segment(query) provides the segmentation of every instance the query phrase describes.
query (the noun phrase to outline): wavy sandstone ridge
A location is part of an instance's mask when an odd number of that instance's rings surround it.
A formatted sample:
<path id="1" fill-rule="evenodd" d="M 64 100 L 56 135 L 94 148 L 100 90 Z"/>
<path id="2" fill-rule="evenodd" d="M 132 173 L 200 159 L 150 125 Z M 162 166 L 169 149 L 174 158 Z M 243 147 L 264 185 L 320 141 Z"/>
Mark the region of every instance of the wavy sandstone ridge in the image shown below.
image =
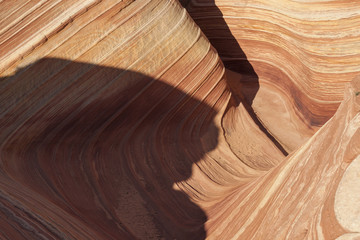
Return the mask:
<path id="1" fill-rule="evenodd" d="M 306 141 L 321 126 L 334 114 L 343 96 L 345 83 L 350 81 L 360 73 L 360 59 L 359 28 L 360 6 L 356 1 L 302 1 L 282 0 L 260 1 L 250 0 L 245 1 L 227 0 L 182 0 L 184 4 L 192 17 L 201 28 L 212 44 L 216 48 L 226 67 L 232 70 L 254 76 L 241 81 L 246 85 L 234 93 L 245 95 L 246 100 L 251 102 L 254 110 L 262 123 L 267 129 L 288 152 L 293 151 Z M 249 61 L 253 69 L 247 67 Z M 252 91 L 257 91 L 255 98 Z M 275 111 L 276 115 L 271 113 Z"/>
<path id="2" fill-rule="evenodd" d="M 360 200 L 358 196 L 360 147 L 360 79 L 351 81 L 360 69 L 357 63 L 360 55 L 359 34 L 356 30 L 359 24 L 360 9 L 356 3 L 333 2 L 265 1 L 215 1 L 180 1 L 165 1 L 161 0 L 125 1 L 17 1 L 0 1 L 0 239 L 306 239 L 354 239 L 358 238 Z"/>

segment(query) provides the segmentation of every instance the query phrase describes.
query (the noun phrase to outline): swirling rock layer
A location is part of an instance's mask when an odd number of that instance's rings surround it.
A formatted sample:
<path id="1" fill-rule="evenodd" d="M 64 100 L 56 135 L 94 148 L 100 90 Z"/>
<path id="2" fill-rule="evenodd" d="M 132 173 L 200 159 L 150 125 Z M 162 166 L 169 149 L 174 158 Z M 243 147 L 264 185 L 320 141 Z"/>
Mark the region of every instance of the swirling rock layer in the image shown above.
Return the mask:
<path id="1" fill-rule="evenodd" d="M 233 93 L 243 95 L 252 105 L 258 117 L 267 129 L 288 152 L 293 151 L 303 143 L 334 114 L 343 96 L 345 83 L 350 81 L 360 73 L 359 63 L 360 51 L 358 22 L 360 14 L 360 7 L 357 3 L 349 1 L 291 1 L 287 0 L 275 1 L 231 1 L 223 0 L 211 1 L 195 0 L 193 1 L 182 1 L 192 17 L 204 32 L 218 52 L 224 63 L 230 69 L 253 77 L 243 77 L 241 81 L 245 85 L 239 90 L 234 89 Z M 247 61 L 251 64 L 252 68 L 248 66 Z"/>
<path id="2" fill-rule="evenodd" d="M 126 0 L 90 1 L 17 1 L 0 1 L 0 239 L 306 239 L 354 239 L 360 230 L 357 222 L 360 200 L 355 193 L 359 180 L 357 174 L 360 151 L 360 93 L 359 79 L 344 87 L 360 70 L 358 64 L 360 49 L 357 29 L 360 10 L 357 4 L 344 2 L 246 1 L 240 3 L 231 1 L 181 1 L 184 8 L 176 1 L 151 0 L 137 1 Z"/>

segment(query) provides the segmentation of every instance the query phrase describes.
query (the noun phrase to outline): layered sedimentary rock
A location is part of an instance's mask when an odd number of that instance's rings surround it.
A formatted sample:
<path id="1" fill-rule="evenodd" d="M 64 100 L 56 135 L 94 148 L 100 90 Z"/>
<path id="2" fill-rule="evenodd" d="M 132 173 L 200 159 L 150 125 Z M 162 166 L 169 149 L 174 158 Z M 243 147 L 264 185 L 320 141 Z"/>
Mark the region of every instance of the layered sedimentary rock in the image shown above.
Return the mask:
<path id="1" fill-rule="evenodd" d="M 359 218 L 359 198 L 356 194 L 360 178 L 358 174 L 359 169 L 358 165 L 360 140 L 360 97 L 358 96 L 360 79 L 346 89 L 345 99 L 333 117 L 315 134 L 303 145 L 273 169 L 263 176 L 236 190 L 211 209 L 213 215 L 209 215 L 208 231 L 209 236 L 216 238 L 220 237 L 226 239 L 246 239 L 250 236 L 255 239 L 334 239 L 349 231 L 357 233 L 360 229 L 357 223 Z M 227 226 L 232 225 L 231 231 Z M 233 225 L 233 221 L 238 223 Z"/>
<path id="2" fill-rule="evenodd" d="M 360 230 L 357 221 L 360 201 L 356 193 L 360 181 L 358 175 L 360 152 L 360 91 L 359 80 L 351 81 L 360 71 L 358 63 L 360 50 L 358 29 L 360 9 L 356 3 L 333 2 L 257 1 L 181 1 L 146 0 L 142 1 L 19 1 L 0 1 L 0 223 L 0 239 L 307 239 L 355 239 Z"/>
<path id="3" fill-rule="evenodd" d="M 217 50 L 227 68 L 251 76 L 241 81 L 245 84 L 239 91 L 252 106 L 258 117 L 266 128 L 277 140 L 287 152 L 293 151 L 303 143 L 334 114 L 343 96 L 345 83 L 350 81 L 360 73 L 360 67 L 358 63 L 360 59 L 359 26 L 360 5 L 352 1 L 300 1 L 280 0 L 268 1 L 194 0 L 182 0 L 183 4 Z M 271 112 L 277 112 L 276 118 Z M 234 94 L 240 93 L 235 89 Z"/>

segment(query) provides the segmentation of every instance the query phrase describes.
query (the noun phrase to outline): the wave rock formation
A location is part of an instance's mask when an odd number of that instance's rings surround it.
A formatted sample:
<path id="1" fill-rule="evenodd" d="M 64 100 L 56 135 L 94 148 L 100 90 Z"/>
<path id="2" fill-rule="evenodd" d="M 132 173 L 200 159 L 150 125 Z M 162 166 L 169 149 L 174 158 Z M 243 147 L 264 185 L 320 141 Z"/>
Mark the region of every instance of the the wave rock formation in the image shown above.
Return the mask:
<path id="1" fill-rule="evenodd" d="M 327 1 L 273 0 L 138 0 L 90 0 L 86 1 L 54 0 L 2 0 L 0 4 L 0 239 L 283 239 L 330 239 L 347 240 L 360 238 L 360 76 L 360 4 L 356 1 L 331 0 Z"/>

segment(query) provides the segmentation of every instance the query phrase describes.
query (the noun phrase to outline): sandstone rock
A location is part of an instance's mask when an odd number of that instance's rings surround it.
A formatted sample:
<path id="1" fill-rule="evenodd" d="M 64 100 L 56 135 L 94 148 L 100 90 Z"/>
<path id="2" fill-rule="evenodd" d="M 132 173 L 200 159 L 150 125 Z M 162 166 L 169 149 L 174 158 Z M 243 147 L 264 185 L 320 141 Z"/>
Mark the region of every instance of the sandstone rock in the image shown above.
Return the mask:
<path id="1" fill-rule="evenodd" d="M 359 41 L 360 7 L 356 2 L 332 1 L 195 1 L 132 0 L 82 1 L 15 1 L 0 1 L 0 239 L 332 239 L 357 239 L 359 230 L 358 168 L 360 153 L 360 80 L 353 78 L 360 73 L 359 61 L 360 49 Z"/>

